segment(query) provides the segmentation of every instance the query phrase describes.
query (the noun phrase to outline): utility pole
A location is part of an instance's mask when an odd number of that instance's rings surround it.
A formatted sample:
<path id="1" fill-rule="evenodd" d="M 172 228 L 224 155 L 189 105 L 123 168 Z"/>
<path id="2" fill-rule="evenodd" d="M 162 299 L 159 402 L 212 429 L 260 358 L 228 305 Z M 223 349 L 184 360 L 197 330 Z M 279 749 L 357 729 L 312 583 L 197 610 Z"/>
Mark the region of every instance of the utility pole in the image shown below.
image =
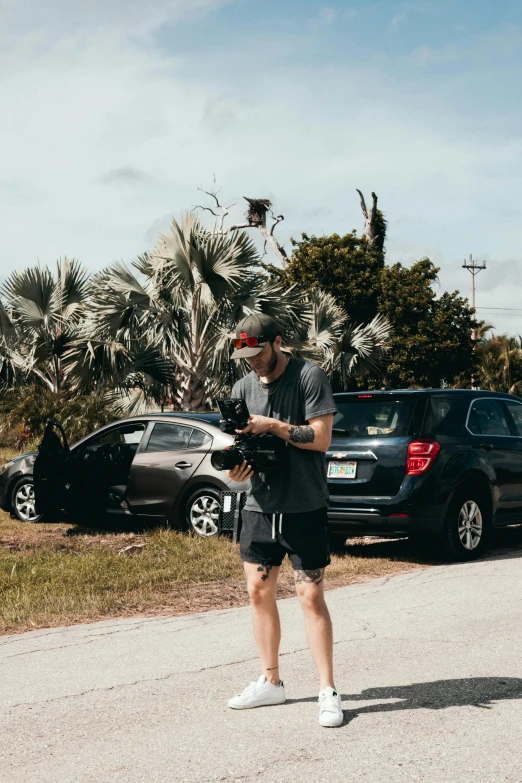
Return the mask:
<path id="1" fill-rule="evenodd" d="M 468 262 L 464 261 L 462 267 L 468 269 L 472 276 L 472 294 L 471 301 L 473 310 L 475 311 L 475 276 L 481 271 L 486 269 L 486 262 L 484 261 L 479 266 L 470 253 Z M 476 349 L 476 338 L 477 340 L 476 328 L 473 328 L 472 334 L 473 348 L 474 352 Z M 475 380 L 472 374 L 471 381 L 471 385 L 472 389 L 475 389 Z"/>

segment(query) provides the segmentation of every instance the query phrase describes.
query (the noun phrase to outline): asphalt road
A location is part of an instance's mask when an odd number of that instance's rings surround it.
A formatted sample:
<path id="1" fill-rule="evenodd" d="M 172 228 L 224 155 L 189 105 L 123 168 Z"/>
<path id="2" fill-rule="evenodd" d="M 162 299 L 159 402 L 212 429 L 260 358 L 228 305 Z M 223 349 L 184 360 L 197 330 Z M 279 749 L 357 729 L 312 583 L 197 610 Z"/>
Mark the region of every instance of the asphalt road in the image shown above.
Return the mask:
<path id="1" fill-rule="evenodd" d="M 346 723 L 339 729 L 322 729 L 317 722 L 317 687 L 314 669 L 306 646 L 300 610 L 294 598 L 280 601 L 284 635 L 282 666 L 289 702 L 283 706 L 236 712 L 227 709 L 225 700 L 258 675 L 248 607 L 184 617 L 122 620 L 34 632 L 0 639 L 0 779 L 15 783 L 160 782 L 167 781 L 214 782 L 361 781 L 370 783 L 410 781 L 522 782 L 522 551 L 471 564 L 442 566 L 329 592 L 328 598 L 335 624 L 337 685 L 343 695 Z"/>

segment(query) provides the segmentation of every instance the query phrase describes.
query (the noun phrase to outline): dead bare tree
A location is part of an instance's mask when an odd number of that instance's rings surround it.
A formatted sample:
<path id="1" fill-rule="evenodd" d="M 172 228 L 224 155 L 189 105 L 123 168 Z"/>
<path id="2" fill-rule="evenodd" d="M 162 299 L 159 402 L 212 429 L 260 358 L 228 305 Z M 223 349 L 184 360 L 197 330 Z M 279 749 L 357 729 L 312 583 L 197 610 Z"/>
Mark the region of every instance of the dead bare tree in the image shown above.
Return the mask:
<path id="1" fill-rule="evenodd" d="M 254 228 L 259 230 L 265 241 L 264 249 L 266 250 L 267 243 L 282 262 L 284 267 L 288 262 L 288 256 L 283 246 L 279 243 L 274 235 L 275 227 L 284 219 L 283 215 L 274 215 L 271 209 L 271 202 L 267 199 L 252 199 L 244 196 L 249 205 L 246 217 L 246 222 L 229 226 L 227 232 L 243 229 Z M 270 227 L 267 226 L 267 213 L 271 213 L 272 223 Z"/>
<path id="2" fill-rule="evenodd" d="M 213 187 L 208 191 L 201 187 L 197 189 L 211 198 L 214 203 L 213 207 L 196 204 L 191 208 L 209 211 L 215 218 L 212 234 L 224 234 L 237 230 L 253 228 L 258 229 L 265 240 L 263 257 L 266 253 L 267 243 L 285 267 L 288 262 L 288 256 L 283 246 L 279 243 L 274 235 L 275 228 L 284 219 L 283 215 L 274 215 L 269 199 L 252 199 L 244 196 L 249 205 L 246 217 L 246 222 L 230 225 L 225 231 L 224 222 L 233 204 L 226 206 L 222 205 L 218 197 L 220 190 L 216 188 L 216 181 L 214 176 Z M 270 227 L 267 226 L 267 213 L 270 213 L 272 221 Z"/>
<path id="3" fill-rule="evenodd" d="M 208 191 L 198 186 L 199 191 L 211 197 L 214 202 L 214 208 L 201 205 L 192 205 L 192 209 L 199 209 L 210 212 L 215 218 L 212 234 L 224 234 L 224 220 L 228 215 L 230 210 L 235 204 L 225 206 L 220 203 L 218 196 L 220 189 L 216 189 L 216 180 L 214 174 L 212 189 Z"/>
<path id="4" fill-rule="evenodd" d="M 364 233 L 368 242 L 368 243 L 372 248 L 375 244 L 377 239 L 377 227 L 376 223 L 377 213 L 377 203 L 378 197 L 373 191 L 371 194 L 373 203 L 370 211 L 368 211 L 363 194 L 360 189 L 356 189 L 359 194 L 361 203 L 361 207 L 365 220 L 365 229 Z"/>

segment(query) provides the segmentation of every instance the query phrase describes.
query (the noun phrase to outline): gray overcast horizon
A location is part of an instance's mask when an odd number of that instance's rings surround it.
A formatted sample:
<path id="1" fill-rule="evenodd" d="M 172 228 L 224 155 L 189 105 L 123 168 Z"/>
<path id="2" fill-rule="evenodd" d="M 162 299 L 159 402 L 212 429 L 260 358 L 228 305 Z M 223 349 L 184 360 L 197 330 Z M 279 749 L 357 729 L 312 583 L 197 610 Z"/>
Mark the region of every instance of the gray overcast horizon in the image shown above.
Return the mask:
<path id="1" fill-rule="evenodd" d="M 290 236 L 362 230 L 362 219 L 356 188 L 376 194 L 389 222 L 387 261 L 407 264 L 428 255 L 441 270 L 439 291 L 458 289 L 468 297 L 472 278 L 461 266 L 470 253 L 489 265 L 477 278 L 477 313 L 499 332 L 522 333 L 521 223 L 522 165 L 520 82 L 522 67 L 522 5 L 507 1 L 494 10 L 484 0 L 352 2 L 220 0 L 92 0 L 88 5 L 60 0 L 0 0 L 0 99 L 2 104 L 0 187 L 0 282 L 12 271 L 37 263 L 52 265 L 59 256 L 77 257 L 92 272 L 122 258 L 127 262 L 151 246 L 157 233 L 203 198 L 196 187 L 210 187 L 214 173 L 225 201 L 237 203 L 230 215 L 235 221 L 244 211 L 242 196 L 269 197 L 286 220 L 276 230 L 288 249 Z"/>

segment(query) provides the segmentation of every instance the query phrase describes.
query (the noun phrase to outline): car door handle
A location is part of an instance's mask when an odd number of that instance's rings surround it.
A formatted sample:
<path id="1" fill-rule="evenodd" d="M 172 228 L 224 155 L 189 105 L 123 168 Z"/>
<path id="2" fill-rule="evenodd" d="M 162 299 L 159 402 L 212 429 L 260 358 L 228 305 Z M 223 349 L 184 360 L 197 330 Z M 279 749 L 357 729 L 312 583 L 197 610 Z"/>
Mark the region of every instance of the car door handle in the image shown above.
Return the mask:
<path id="1" fill-rule="evenodd" d="M 476 444 L 474 444 L 474 448 L 480 448 L 485 450 L 488 451 L 492 450 L 494 448 L 492 444 L 483 442 Z"/>
<path id="2" fill-rule="evenodd" d="M 190 463 L 182 461 L 175 464 L 175 467 L 179 468 L 184 469 L 192 467 L 192 463 Z"/>

